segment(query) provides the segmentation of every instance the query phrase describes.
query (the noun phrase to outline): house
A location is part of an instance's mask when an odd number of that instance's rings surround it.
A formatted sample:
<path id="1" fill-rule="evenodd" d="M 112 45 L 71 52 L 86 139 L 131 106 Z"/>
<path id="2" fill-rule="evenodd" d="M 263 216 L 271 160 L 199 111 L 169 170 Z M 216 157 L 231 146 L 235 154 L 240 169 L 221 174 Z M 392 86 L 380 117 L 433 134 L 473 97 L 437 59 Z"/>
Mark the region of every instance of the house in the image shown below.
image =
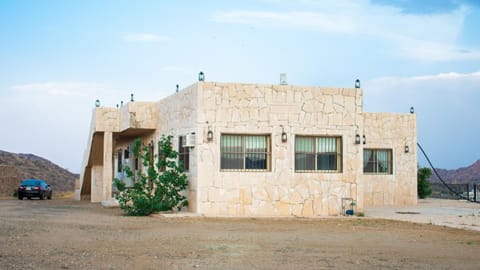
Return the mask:
<path id="1" fill-rule="evenodd" d="M 363 212 L 365 207 L 387 205 L 415 205 L 417 201 L 417 187 L 416 118 L 414 113 L 364 113 L 362 89 L 358 85 L 354 88 L 331 88 L 283 85 L 226 83 L 200 81 L 157 102 L 130 102 L 118 108 L 98 107 L 94 109 L 89 137 L 76 198 L 99 202 L 112 198 L 112 181 L 114 177 L 124 179 L 121 168 L 127 164 L 138 170 L 141 166 L 130 156 L 131 144 L 135 138 L 140 138 L 157 153 L 157 141 L 163 134 L 173 136 L 173 143 L 186 170 L 189 182 L 188 196 L 190 212 L 213 216 L 301 216 L 305 217 L 335 215 L 342 214 L 354 204 L 354 211 Z"/>

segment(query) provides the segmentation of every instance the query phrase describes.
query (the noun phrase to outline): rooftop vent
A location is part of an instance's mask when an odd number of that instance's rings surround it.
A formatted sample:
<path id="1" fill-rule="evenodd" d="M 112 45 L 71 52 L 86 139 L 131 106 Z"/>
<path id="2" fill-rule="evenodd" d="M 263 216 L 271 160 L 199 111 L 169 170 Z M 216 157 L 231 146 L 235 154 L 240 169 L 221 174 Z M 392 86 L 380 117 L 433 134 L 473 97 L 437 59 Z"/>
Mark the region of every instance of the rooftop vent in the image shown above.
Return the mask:
<path id="1" fill-rule="evenodd" d="M 287 82 L 287 74 L 285 73 L 280 73 L 280 85 L 285 85 L 289 84 Z"/>

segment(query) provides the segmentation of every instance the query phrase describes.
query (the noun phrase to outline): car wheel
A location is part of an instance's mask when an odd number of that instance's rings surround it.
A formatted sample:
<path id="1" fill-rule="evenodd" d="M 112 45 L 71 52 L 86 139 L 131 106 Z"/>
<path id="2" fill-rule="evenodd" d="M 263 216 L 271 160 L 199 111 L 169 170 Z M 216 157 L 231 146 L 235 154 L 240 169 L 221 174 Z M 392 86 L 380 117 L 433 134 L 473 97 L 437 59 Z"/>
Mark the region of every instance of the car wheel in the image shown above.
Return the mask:
<path id="1" fill-rule="evenodd" d="M 31 200 L 31 197 L 27 197 L 28 200 Z"/>
<path id="2" fill-rule="evenodd" d="M 49 199 L 47 200 L 51 200 L 52 198 L 52 191 L 47 198 Z"/>
<path id="3" fill-rule="evenodd" d="M 39 195 L 40 200 L 44 200 L 44 193 L 40 193 L 40 197 Z"/>
<path id="4" fill-rule="evenodd" d="M 19 201 L 20 200 L 23 200 L 23 197 L 22 196 L 18 196 Z"/>

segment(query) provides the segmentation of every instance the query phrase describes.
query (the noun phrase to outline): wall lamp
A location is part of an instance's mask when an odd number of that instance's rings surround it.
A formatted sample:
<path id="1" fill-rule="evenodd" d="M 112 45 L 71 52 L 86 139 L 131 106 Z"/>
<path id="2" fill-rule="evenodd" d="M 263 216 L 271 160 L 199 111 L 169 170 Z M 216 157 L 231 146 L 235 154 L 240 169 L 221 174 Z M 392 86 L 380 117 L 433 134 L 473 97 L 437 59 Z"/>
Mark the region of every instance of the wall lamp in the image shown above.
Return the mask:
<path id="1" fill-rule="evenodd" d="M 363 143 L 365 146 L 366 142 L 366 136 L 364 135 L 362 137 L 363 139 Z"/>
<path id="2" fill-rule="evenodd" d="M 288 140 L 286 132 L 284 131 L 284 127 L 282 126 L 281 140 L 283 143 L 287 142 L 287 138 Z"/>
<path id="3" fill-rule="evenodd" d="M 128 148 L 124 150 L 124 157 L 125 159 L 129 159 L 129 153 L 130 155 L 129 147 L 126 147 Z"/>
<path id="4" fill-rule="evenodd" d="M 357 134 L 355 136 L 355 144 L 360 144 L 361 140 L 360 136 L 361 135 Z"/>
<path id="5" fill-rule="evenodd" d="M 204 81 L 205 80 L 205 76 L 203 72 L 201 70 L 198 76 L 198 80 L 200 81 Z"/>
<path id="6" fill-rule="evenodd" d="M 410 113 L 413 114 L 414 114 L 414 109 L 413 105 L 410 109 Z"/>
<path id="7" fill-rule="evenodd" d="M 360 88 L 360 81 L 361 80 L 357 79 L 355 81 L 355 88 L 358 88 L 356 89 Z"/>
<path id="8" fill-rule="evenodd" d="M 100 107 L 100 101 L 98 98 L 95 102 L 95 107 Z"/>
<path id="9" fill-rule="evenodd" d="M 405 153 L 409 153 L 409 146 L 407 145 L 405 145 L 404 150 Z"/>
<path id="10" fill-rule="evenodd" d="M 207 136 L 207 141 L 209 142 L 213 141 L 213 131 L 211 130 L 211 126 L 208 126 Z M 208 125 L 208 121 L 205 123 Z"/>
<path id="11" fill-rule="evenodd" d="M 207 141 L 211 142 L 213 139 L 213 131 L 209 129 L 207 133 Z"/>
<path id="12" fill-rule="evenodd" d="M 134 102 L 134 95 L 135 94 L 131 93 L 131 97 L 130 101 L 133 102 Z"/>

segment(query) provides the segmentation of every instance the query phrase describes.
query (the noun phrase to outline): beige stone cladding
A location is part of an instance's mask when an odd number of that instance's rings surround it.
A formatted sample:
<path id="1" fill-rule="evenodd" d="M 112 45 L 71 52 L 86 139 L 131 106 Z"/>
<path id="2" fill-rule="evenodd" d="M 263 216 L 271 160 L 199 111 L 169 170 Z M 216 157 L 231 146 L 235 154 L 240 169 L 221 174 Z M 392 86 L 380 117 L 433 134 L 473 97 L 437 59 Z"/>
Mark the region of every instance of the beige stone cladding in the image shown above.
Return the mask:
<path id="1" fill-rule="evenodd" d="M 393 169 L 392 174 L 378 174 L 364 173 L 365 192 L 364 194 L 365 207 L 371 206 L 392 205 L 413 205 L 417 203 L 417 149 L 416 118 L 414 114 L 373 113 L 364 113 L 363 118 L 366 140 L 365 149 L 391 149 L 393 158 Z"/>
<path id="2" fill-rule="evenodd" d="M 0 165 L 0 197 L 4 196 L 8 197 L 12 196 L 17 187 L 22 179 L 20 179 L 19 173 L 16 167 L 15 166 L 5 165 Z"/>
<path id="3" fill-rule="evenodd" d="M 118 164 L 129 164 L 122 153 L 131 146 L 135 138 L 141 138 L 145 145 L 153 143 L 155 154 L 158 154 L 158 141 L 163 134 L 172 136 L 174 149 L 179 150 L 179 137 L 188 135 L 193 139 L 189 148 L 188 191 L 189 211 L 212 216 L 293 216 L 310 217 L 342 214 L 342 199 L 349 198 L 356 201 L 355 212 L 363 212 L 365 207 L 376 205 L 407 205 L 416 204 L 416 120 L 414 114 L 364 113 L 362 88 L 334 88 L 279 85 L 199 82 L 156 102 L 131 102 L 120 108 L 95 108 L 80 180 L 80 186 L 76 193 L 78 199 L 87 197 L 93 202 L 108 200 L 112 195 L 112 178 L 122 176 Z M 221 137 L 227 135 L 243 136 L 262 135 L 269 146 L 266 170 L 226 170 L 221 168 Z M 312 170 L 295 171 L 295 142 L 307 138 L 335 138 L 337 160 L 342 160 L 333 171 Z M 388 149 L 392 154 L 393 169 L 390 174 L 363 173 L 363 156 L 366 149 Z M 208 139 L 208 133 L 213 134 L 213 139 Z M 282 141 L 282 132 L 287 138 Z"/>
<path id="4" fill-rule="evenodd" d="M 129 136 L 125 139 L 118 139 L 114 147 L 114 165 L 115 172 L 114 177 L 119 178 L 122 172 L 118 172 L 117 161 L 118 163 L 118 152 L 132 146 L 133 142 L 136 138 L 140 138 L 145 145 L 149 145 L 153 141 L 155 157 L 158 157 L 158 141 L 162 135 L 168 135 L 172 136 L 173 147 L 177 152 L 179 149 L 179 136 L 184 136 L 188 134 L 197 133 L 197 115 L 196 111 L 197 105 L 197 85 L 195 84 L 154 103 L 145 104 L 140 102 L 126 110 L 121 110 L 122 120 L 121 127 L 125 129 L 130 126 L 135 128 L 152 129 L 151 133 L 135 133 Z M 186 173 L 189 181 L 189 189 L 186 194 L 189 200 L 189 211 L 196 212 L 196 190 L 197 180 L 196 145 L 189 149 L 190 153 L 189 169 Z M 129 166 L 133 165 L 132 158 L 130 158 Z M 146 168 L 140 168 L 145 171 Z"/>
<path id="5" fill-rule="evenodd" d="M 163 135 L 168 135 L 172 136 L 173 147 L 177 152 L 179 149 L 179 136 L 185 136 L 189 134 L 195 133 L 194 147 L 189 148 L 189 169 L 186 173 L 189 183 L 189 188 L 185 195 L 187 195 L 189 202 L 188 210 L 192 212 L 197 212 L 197 173 L 198 169 L 197 154 L 197 148 L 202 142 L 199 133 L 197 117 L 198 96 L 197 83 L 182 90 L 163 99 L 157 103 L 159 114 L 159 118 L 157 128 L 153 135 L 155 142 Z"/>
<path id="6" fill-rule="evenodd" d="M 87 146 L 82 164 L 79 185 L 79 189 L 75 189 L 75 198 L 80 199 L 86 195 L 93 202 L 100 202 L 103 200 L 108 200 L 112 195 L 112 180 L 114 176 L 114 169 L 112 156 L 118 148 L 115 144 L 124 142 L 126 137 L 127 139 L 137 135 L 140 136 L 157 128 L 158 116 L 157 104 L 150 102 L 131 102 L 119 108 L 107 108 L 103 107 L 95 108 L 92 115 L 92 119 Z"/>
<path id="7" fill-rule="evenodd" d="M 360 179 L 362 175 L 358 169 L 361 165 L 361 146 L 355 143 L 355 136 L 361 129 L 362 94 L 361 89 L 325 88 L 279 85 L 210 83 L 199 83 L 198 123 L 202 126 L 201 137 L 205 137 L 209 129 L 215 134 L 212 142 L 205 142 L 196 149 L 198 169 L 198 212 L 208 215 L 245 216 L 316 216 L 337 215 L 341 213 L 341 199 L 347 197 L 352 198 L 358 202 L 357 210 L 363 211 L 363 187 Z M 222 171 L 220 167 L 220 138 L 222 134 L 262 134 L 269 135 L 271 139 L 271 170 L 264 172 L 245 172 Z M 337 136 L 341 138 L 342 154 L 342 171 L 338 173 L 313 172 L 301 173 L 294 171 L 295 149 L 295 137 L 300 135 L 323 136 Z M 281 137 L 282 130 L 287 134 L 287 142 L 282 142 Z"/>

